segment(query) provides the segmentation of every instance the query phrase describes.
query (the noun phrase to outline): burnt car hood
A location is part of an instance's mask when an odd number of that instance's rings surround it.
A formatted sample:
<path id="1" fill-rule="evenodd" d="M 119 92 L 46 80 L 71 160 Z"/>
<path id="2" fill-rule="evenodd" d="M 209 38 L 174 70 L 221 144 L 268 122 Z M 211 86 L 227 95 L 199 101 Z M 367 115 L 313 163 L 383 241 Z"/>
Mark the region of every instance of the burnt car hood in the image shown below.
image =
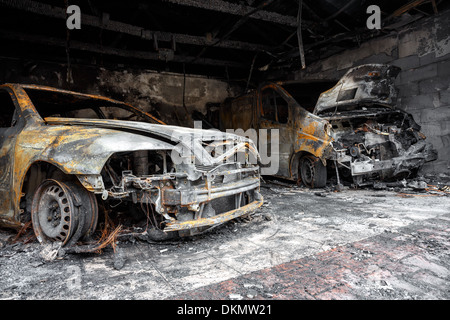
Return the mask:
<path id="1" fill-rule="evenodd" d="M 393 109 L 397 101 L 397 91 L 394 85 L 395 79 L 401 70 L 399 67 L 381 64 L 366 64 L 350 69 L 338 82 L 333 88 L 321 94 L 317 102 L 313 113 L 318 115 L 324 112 L 343 107 L 349 110 L 359 105 L 367 107 L 374 106 L 382 106 Z"/>
<path id="2" fill-rule="evenodd" d="M 63 125 L 92 127 L 117 131 L 145 136 L 153 140 L 158 139 L 166 145 L 171 145 L 173 149 L 178 148 L 182 146 L 191 151 L 196 158 L 200 160 L 203 165 L 213 165 L 224 162 L 228 154 L 234 154 L 244 147 L 248 149 L 254 156 L 259 157 L 257 149 L 252 140 L 241 136 L 216 130 L 209 130 L 188 128 L 175 126 L 154 124 L 134 121 L 91 119 L 59 118 L 49 117 L 44 119 L 47 124 L 54 125 Z M 227 149 L 226 153 L 216 157 L 212 156 L 205 148 L 207 144 L 219 141 L 225 141 L 233 145 Z"/>

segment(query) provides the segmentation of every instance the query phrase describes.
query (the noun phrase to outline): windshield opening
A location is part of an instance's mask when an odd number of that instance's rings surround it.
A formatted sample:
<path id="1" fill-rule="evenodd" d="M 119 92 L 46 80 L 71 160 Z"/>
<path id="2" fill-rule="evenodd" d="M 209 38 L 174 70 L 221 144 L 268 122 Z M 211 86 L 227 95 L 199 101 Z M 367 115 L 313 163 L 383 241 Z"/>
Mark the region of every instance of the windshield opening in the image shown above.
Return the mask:
<path id="1" fill-rule="evenodd" d="M 312 113 L 319 97 L 321 93 L 333 87 L 336 82 L 324 81 L 313 81 L 310 83 L 285 83 L 281 85 L 296 101 L 299 105 L 308 111 Z"/>
<path id="2" fill-rule="evenodd" d="M 144 113 L 129 106 L 121 103 L 117 101 L 91 97 L 84 95 L 78 95 L 73 93 L 29 88 L 24 88 L 31 100 L 36 110 L 42 118 L 51 117 L 73 118 L 96 119 L 126 120 L 129 121 L 145 121 L 156 122 Z"/>

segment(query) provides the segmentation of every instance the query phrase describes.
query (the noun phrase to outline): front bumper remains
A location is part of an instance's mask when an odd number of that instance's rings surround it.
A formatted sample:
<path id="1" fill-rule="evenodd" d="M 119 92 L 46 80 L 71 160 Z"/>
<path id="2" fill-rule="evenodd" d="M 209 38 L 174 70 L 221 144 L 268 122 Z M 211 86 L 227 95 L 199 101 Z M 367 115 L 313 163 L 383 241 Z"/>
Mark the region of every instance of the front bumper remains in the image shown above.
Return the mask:
<path id="1" fill-rule="evenodd" d="M 122 172 L 121 184 L 105 191 L 101 176 L 78 176 L 80 180 L 87 189 L 102 195 L 103 200 L 130 201 L 136 204 L 141 203 L 154 206 L 155 212 L 161 216 L 161 222 L 159 229 L 165 232 L 172 231 L 178 231 L 185 232 L 190 229 L 190 234 L 194 234 L 211 227 L 250 213 L 262 205 L 263 199 L 259 191 L 260 185 L 259 167 L 255 166 L 249 167 L 241 167 L 235 164 L 216 167 L 216 168 L 207 172 L 198 170 L 194 167 L 177 172 L 147 176 L 135 176 L 129 171 Z"/>
<path id="2" fill-rule="evenodd" d="M 247 214 L 252 212 L 258 208 L 263 204 L 263 197 L 258 193 L 259 197 L 258 199 L 242 207 L 208 218 L 200 218 L 200 219 L 181 222 L 176 221 L 172 222 L 166 224 L 164 231 L 177 231 L 197 228 L 204 227 L 210 227 L 221 224 L 228 221 Z"/>
<path id="3" fill-rule="evenodd" d="M 258 177 L 251 176 L 244 179 L 222 184 L 218 186 L 214 187 L 205 186 L 186 189 L 168 189 L 164 190 L 162 197 L 163 206 L 178 206 L 187 207 L 197 211 L 195 219 L 181 222 L 173 219 L 165 226 L 164 231 L 175 231 L 217 225 L 249 213 L 261 206 L 263 202 L 263 198 L 259 192 L 260 181 Z M 202 217 L 202 213 L 206 211 L 204 207 L 216 199 L 226 198 L 232 196 L 236 197 L 236 208 L 229 211 L 208 217 Z M 251 192 L 253 201 L 241 207 L 240 206 L 242 195 L 247 192 Z"/>

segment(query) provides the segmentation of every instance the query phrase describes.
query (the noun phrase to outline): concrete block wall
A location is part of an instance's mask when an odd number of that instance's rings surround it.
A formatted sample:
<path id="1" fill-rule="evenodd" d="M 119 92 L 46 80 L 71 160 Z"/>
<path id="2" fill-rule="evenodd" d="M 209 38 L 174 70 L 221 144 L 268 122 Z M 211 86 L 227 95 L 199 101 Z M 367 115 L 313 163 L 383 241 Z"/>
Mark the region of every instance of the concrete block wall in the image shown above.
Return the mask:
<path id="1" fill-rule="evenodd" d="M 433 144 L 439 153 L 438 160 L 426 164 L 423 169 L 424 173 L 430 172 L 437 173 L 450 173 L 450 10 L 418 21 L 388 35 L 370 40 L 364 43 L 360 47 L 342 52 L 308 66 L 294 75 L 294 79 L 339 79 L 349 68 L 367 63 L 385 63 L 398 66 L 403 69 L 396 80 L 396 84 L 399 90 L 398 107 L 412 114 L 417 123 L 421 125 L 423 133 L 427 136 L 427 140 Z"/>

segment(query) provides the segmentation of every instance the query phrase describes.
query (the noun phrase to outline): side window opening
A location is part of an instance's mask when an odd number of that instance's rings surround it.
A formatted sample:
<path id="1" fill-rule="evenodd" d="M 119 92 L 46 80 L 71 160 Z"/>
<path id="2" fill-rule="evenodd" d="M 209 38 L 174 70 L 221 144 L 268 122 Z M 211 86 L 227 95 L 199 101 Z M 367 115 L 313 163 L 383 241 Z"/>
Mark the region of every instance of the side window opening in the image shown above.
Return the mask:
<path id="1" fill-rule="evenodd" d="M 16 121 L 17 121 L 16 114 L 16 108 L 14 103 L 8 91 L 4 90 L 0 90 L 0 127 L 1 127 L 5 128 L 14 126 Z"/>
<path id="2" fill-rule="evenodd" d="M 288 115 L 289 117 L 288 110 L 288 104 L 281 96 L 277 96 L 275 101 L 277 109 L 277 114 L 278 122 L 284 124 L 286 124 L 288 121 Z"/>
<path id="3" fill-rule="evenodd" d="M 118 120 L 141 121 L 146 119 L 142 114 L 128 110 L 119 104 L 89 97 L 75 95 L 69 92 L 61 92 L 31 89 L 25 89 L 38 113 L 42 118 L 51 117 L 76 118 L 99 119 L 113 119 Z"/>
<path id="4" fill-rule="evenodd" d="M 266 90 L 262 95 L 262 99 L 263 117 L 268 120 L 275 121 L 276 121 L 276 111 L 275 107 L 276 107 L 273 103 L 273 91 L 271 90 Z"/>
<path id="5" fill-rule="evenodd" d="M 262 93 L 262 100 L 263 116 L 265 119 L 285 124 L 288 122 L 288 110 L 289 110 L 287 101 L 284 100 L 282 96 L 281 96 L 275 91 L 270 89 L 266 90 Z"/>

